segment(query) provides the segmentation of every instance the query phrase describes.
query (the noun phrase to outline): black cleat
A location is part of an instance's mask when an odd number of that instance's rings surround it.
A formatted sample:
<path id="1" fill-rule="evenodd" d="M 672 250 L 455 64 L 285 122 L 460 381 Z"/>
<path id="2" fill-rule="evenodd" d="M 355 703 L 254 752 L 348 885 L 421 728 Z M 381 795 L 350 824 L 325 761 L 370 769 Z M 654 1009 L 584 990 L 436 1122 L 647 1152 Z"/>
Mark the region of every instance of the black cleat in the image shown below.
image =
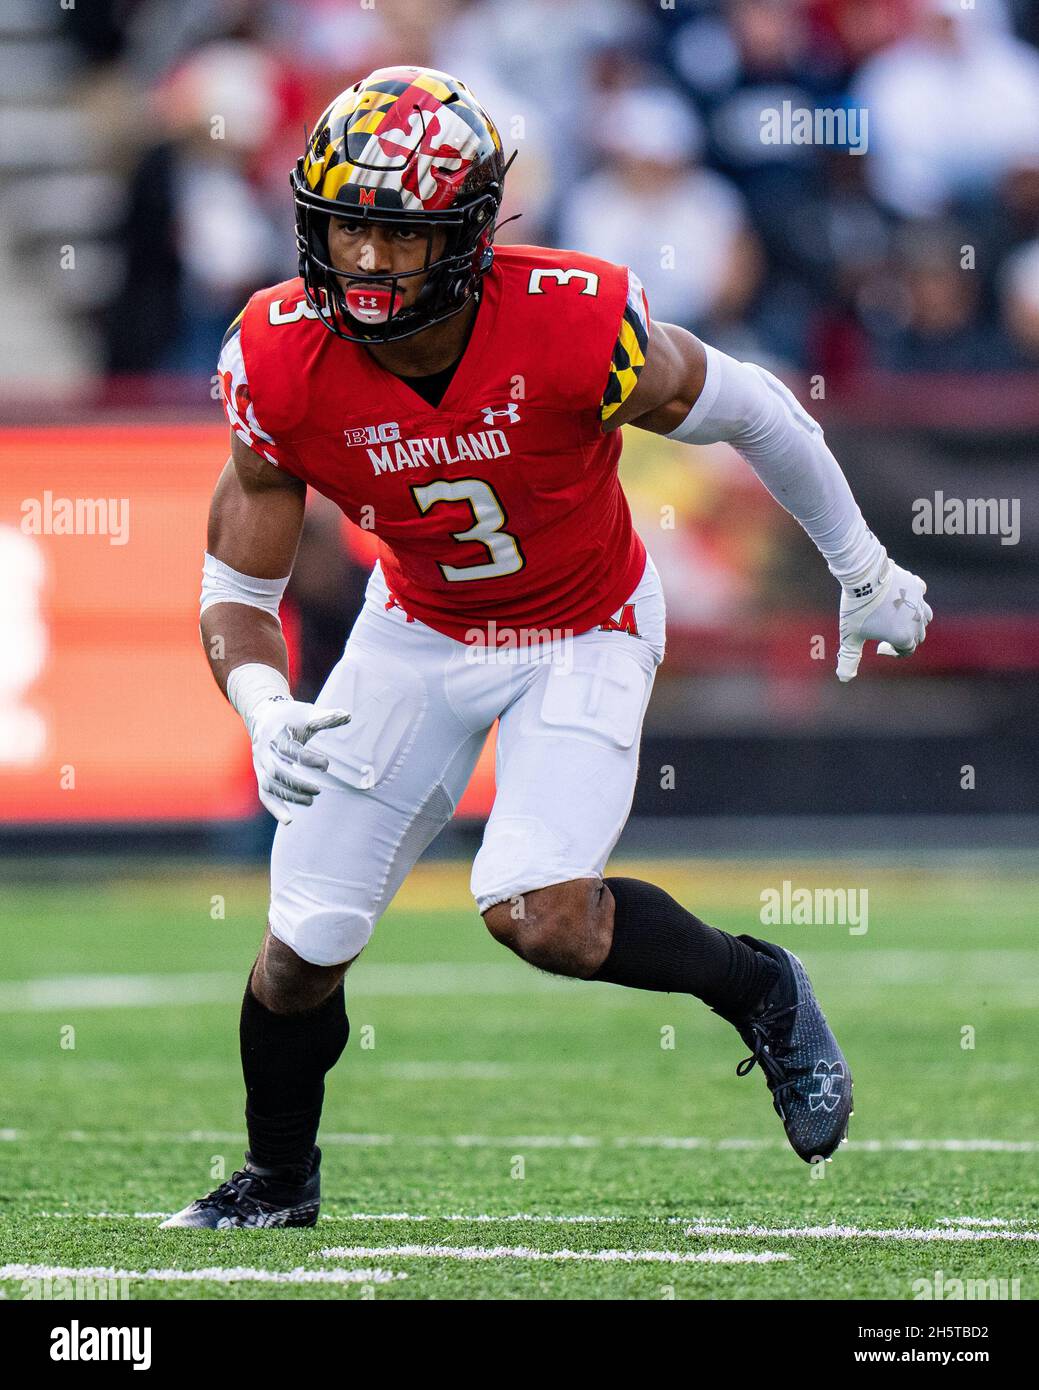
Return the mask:
<path id="1" fill-rule="evenodd" d="M 320 1200 L 320 1149 L 315 1148 L 309 1171 L 306 1165 L 287 1169 L 260 1168 L 247 1159 L 245 1169 L 234 1172 L 232 1178 L 212 1192 L 160 1223 L 160 1228 L 203 1228 L 216 1229 L 282 1227 L 313 1227 L 317 1222 Z"/>
<path id="2" fill-rule="evenodd" d="M 775 1109 L 783 1121 L 788 1140 L 800 1158 L 809 1163 L 829 1158 L 847 1136 L 849 1116 L 852 1112 L 852 1078 L 848 1064 L 817 1001 L 802 962 L 785 948 L 745 935 L 738 938 L 777 963 L 780 975 L 755 1012 L 736 1017 L 713 1010 L 733 1024 L 753 1053 L 737 1066 L 737 1075 L 747 1075 L 757 1062 L 765 1073 Z"/>

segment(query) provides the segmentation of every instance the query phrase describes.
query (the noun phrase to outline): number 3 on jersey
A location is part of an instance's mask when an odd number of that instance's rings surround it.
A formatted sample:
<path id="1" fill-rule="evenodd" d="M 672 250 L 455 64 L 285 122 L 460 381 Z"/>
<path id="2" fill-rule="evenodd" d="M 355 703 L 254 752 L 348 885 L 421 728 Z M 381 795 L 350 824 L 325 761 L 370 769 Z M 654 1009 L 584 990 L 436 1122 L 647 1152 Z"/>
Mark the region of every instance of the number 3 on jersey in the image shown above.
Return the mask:
<path id="1" fill-rule="evenodd" d="M 440 501 L 463 501 L 469 503 L 476 523 L 467 531 L 451 533 L 458 542 L 476 541 L 485 546 L 493 558 L 488 563 L 460 566 L 438 563 L 444 578 L 452 582 L 458 582 L 499 578 L 512 574 L 523 568 L 525 560 L 517 538 L 502 529 L 506 520 L 504 509 L 494 489 L 485 481 L 471 478 L 439 480 L 426 485 L 413 485 L 411 489 L 420 511 L 424 514 Z"/>

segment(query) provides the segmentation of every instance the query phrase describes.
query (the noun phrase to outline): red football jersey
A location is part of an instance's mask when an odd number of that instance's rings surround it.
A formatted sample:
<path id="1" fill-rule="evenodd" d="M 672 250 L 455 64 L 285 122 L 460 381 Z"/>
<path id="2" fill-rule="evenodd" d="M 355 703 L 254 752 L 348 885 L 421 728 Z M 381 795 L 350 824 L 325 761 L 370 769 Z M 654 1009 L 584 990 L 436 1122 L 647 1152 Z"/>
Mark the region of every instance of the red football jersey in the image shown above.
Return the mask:
<path id="1" fill-rule="evenodd" d="M 440 406 L 431 406 L 359 345 L 338 339 L 319 322 L 296 279 L 259 291 L 228 331 L 218 364 L 225 408 L 234 431 L 256 452 L 328 496 L 355 523 L 378 534 L 383 571 L 392 594 L 408 614 L 461 642 L 507 629 L 556 629 L 576 634 L 606 621 L 636 587 L 646 555 L 618 480 L 621 431 L 603 433 L 602 424 L 634 387 L 646 350 L 648 311 L 642 286 L 628 269 L 584 254 L 529 246 L 503 246 L 486 276 L 471 336 Z"/>

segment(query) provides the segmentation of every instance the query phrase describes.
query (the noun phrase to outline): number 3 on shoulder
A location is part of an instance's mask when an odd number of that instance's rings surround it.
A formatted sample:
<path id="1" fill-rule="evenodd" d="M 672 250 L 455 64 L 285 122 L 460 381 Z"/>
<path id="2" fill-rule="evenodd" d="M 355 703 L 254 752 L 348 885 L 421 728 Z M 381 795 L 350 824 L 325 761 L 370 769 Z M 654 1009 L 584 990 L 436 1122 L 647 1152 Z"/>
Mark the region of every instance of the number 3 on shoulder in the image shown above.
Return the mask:
<path id="1" fill-rule="evenodd" d="M 546 279 L 557 285 L 567 284 L 573 279 L 585 280 L 585 285 L 580 294 L 595 296 L 598 292 L 599 276 L 592 272 L 576 268 L 564 269 L 556 267 L 540 267 L 531 270 L 528 288 L 530 294 L 545 294 L 540 281 Z"/>

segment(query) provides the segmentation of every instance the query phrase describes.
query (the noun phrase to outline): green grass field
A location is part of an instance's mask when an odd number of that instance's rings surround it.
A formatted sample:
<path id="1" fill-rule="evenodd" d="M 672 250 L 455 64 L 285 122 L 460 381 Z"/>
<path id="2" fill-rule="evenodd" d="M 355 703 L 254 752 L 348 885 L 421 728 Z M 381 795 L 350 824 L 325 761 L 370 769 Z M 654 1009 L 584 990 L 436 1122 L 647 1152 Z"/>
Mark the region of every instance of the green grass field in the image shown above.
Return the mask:
<path id="1" fill-rule="evenodd" d="M 82 1269 L 129 1271 L 131 1298 L 915 1298 L 914 1280 L 1018 1279 L 1022 1299 L 1039 1293 L 1038 956 L 1034 939 L 1039 878 L 973 861 L 925 872 L 851 862 L 611 864 L 611 872 L 650 877 L 717 926 L 773 936 L 802 956 L 855 1072 L 856 1110 L 849 1144 L 816 1171 L 789 1150 L 759 1070 L 739 1081 L 733 1071 L 746 1050 L 731 1028 L 692 998 L 556 980 L 533 971 L 490 940 L 467 894 L 468 866 L 419 867 L 347 980 L 352 1041 L 329 1082 L 323 1130 L 324 1213 L 314 1231 L 217 1233 L 158 1231 L 158 1220 L 226 1177 L 241 1161 L 244 1137 L 237 1045 L 237 1005 L 264 921 L 265 877 L 226 868 L 50 886 L 6 886 L 0 901 L 0 1262 L 4 1297 L 28 1297 L 27 1276 L 65 1278 Z M 760 927 L 759 894 L 788 877 L 797 885 L 869 888 L 869 931 L 856 936 L 840 925 Z"/>

